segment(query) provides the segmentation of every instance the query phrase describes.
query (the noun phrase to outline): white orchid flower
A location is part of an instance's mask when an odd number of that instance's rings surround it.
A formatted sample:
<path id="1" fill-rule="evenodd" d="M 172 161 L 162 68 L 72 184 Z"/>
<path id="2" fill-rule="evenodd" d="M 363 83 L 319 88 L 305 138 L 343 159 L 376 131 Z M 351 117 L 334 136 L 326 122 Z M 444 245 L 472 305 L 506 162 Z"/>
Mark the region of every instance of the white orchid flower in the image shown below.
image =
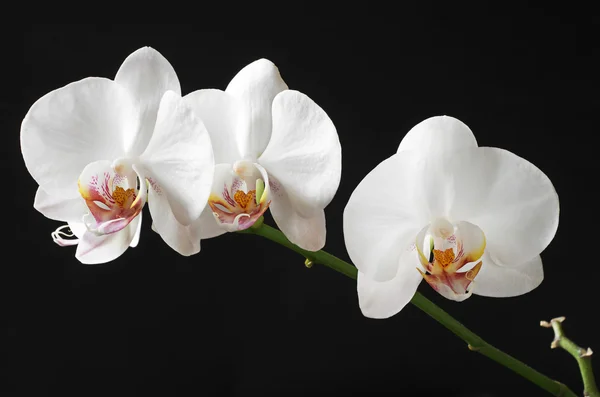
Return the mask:
<path id="1" fill-rule="evenodd" d="M 558 197 L 549 178 L 531 163 L 505 150 L 478 146 L 474 135 L 467 126 L 455 118 L 443 116 L 429 118 L 412 128 L 401 142 L 397 153 L 381 163 L 364 178 L 354 191 L 344 211 L 344 236 L 349 255 L 359 270 L 357 287 L 360 307 L 365 317 L 385 318 L 396 314 L 410 301 L 423 278 L 444 297 L 458 301 L 464 300 L 472 294 L 493 297 L 507 297 L 520 295 L 535 289 L 543 279 L 542 261 L 539 255 L 552 240 L 558 227 L 559 211 Z"/>
<path id="2" fill-rule="evenodd" d="M 169 245 L 183 255 L 190 255 L 199 251 L 199 239 L 188 226 L 199 217 L 209 196 L 214 167 L 210 138 L 203 124 L 181 98 L 178 78 L 169 62 L 153 48 L 144 47 L 129 55 L 118 71 L 114 80 L 94 77 L 86 78 L 50 92 L 35 102 L 22 122 L 21 145 L 26 167 L 39 185 L 33 206 L 48 218 L 66 222 L 77 239 L 67 239 L 66 224 L 51 235 L 59 245 L 77 245 L 76 257 L 85 264 L 103 263 L 119 257 L 128 247 L 138 245 L 142 213 L 147 198 L 155 229 Z"/>
<path id="3" fill-rule="evenodd" d="M 266 59 L 260 59 L 243 68 L 232 80 L 224 91 L 213 89 L 199 90 L 183 97 L 205 123 L 210 134 L 215 156 L 215 176 L 208 204 L 198 224 L 202 226 L 200 233 L 202 238 L 211 238 L 229 231 L 243 230 L 249 227 L 270 207 L 275 222 L 290 241 L 305 249 L 315 251 L 324 247 L 326 234 L 324 209 L 332 199 L 339 185 L 341 173 L 341 148 L 335 127 L 325 112 L 305 94 L 289 89 L 274 64 Z"/>

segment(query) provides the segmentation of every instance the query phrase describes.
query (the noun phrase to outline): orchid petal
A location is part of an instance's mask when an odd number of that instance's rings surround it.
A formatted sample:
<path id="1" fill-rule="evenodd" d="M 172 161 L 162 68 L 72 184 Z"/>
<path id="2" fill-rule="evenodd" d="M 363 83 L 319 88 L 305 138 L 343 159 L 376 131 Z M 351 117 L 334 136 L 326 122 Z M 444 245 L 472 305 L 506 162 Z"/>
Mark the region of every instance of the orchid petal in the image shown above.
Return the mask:
<path id="1" fill-rule="evenodd" d="M 36 193 L 33 207 L 45 216 L 50 219 L 61 221 L 81 221 L 82 216 L 88 211 L 84 201 L 79 194 L 73 198 L 64 198 L 60 196 L 55 196 L 47 194 L 40 186 Z"/>
<path id="2" fill-rule="evenodd" d="M 318 208 L 311 216 L 306 217 L 299 213 L 296 209 L 284 187 L 271 176 L 270 185 L 273 198 L 270 207 L 273 218 L 278 227 L 291 242 L 308 251 L 318 251 L 324 247 L 326 238 L 326 224 L 324 210 Z"/>
<path id="3" fill-rule="evenodd" d="M 133 239 L 130 244 L 130 247 L 136 247 L 139 243 L 141 232 L 142 221 L 143 211 L 138 214 L 139 221 L 137 223 L 137 227 L 135 228 L 135 232 L 133 238 Z"/>
<path id="4" fill-rule="evenodd" d="M 236 144 L 236 133 L 241 114 L 242 109 L 238 100 L 234 97 L 226 92 L 214 89 L 204 89 L 190 93 L 182 98 L 192 108 L 194 112 L 203 122 L 210 136 L 216 164 L 226 163 L 231 164 L 242 158 Z"/>
<path id="5" fill-rule="evenodd" d="M 159 108 L 155 131 L 147 148 L 140 158 L 146 169 L 148 180 L 164 192 L 176 220 L 183 225 L 188 225 L 198 218 L 202 212 L 206 204 L 212 184 L 214 163 L 210 138 L 202 122 L 194 114 L 189 105 L 185 104 L 175 92 L 168 91 L 163 97 Z"/>
<path id="6" fill-rule="evenodd" d="M 340 183 L 341 171 L 341 147 L 335 127 L 325 112 L 307 96 L 297 91 L 287 90 L 277 95 L 273 102 L 273 130 L 270 141 L 259 161 L 284 188 L 295 211 L 306 217 L 310 217 L 325 208 L 333 198 Z"/>
<path id="7" fill-rule="evenodd" d="M 439 179 L 434 176 L 429 177 L 440 186 L 444 185 L 443 189 L 450 205 L 448 213 L 450 218 L 468 221 L 478 226 L 485 234 L 487 241 L 486 251 L 492 252 L 498 264 L 509 266 L 517 266 L 534 258 L 546 248 L 553 238 L 557 230 L 559 217 L 559 203 L 557 194 L 549 178 L 535 166 L 526 160 L 508 151 L 495 148 L 483 147 L 463 150 L 450 154 L 445 153 L 438 157 L 437 170 L 430 169 L 428 174 L 448 175 L 443 179 Z"/>
<path id="8" fill-rule="evenodd" d="M 430 155 L 437 152 L 448 151 L 452 151 L 469 147 L 477 147 L 477 142 L 472 132 L 468 126 L 461 121 L 453 117 L 447 116 L 435 116 L 427 119 L 414 126 L 404 137 L 399 145 L 398 152 L 408 150 L 413 150 L 426 155 Z"/>
<path id="9" fill-rule="evenodd" d="M 191 224 L 197 228 L 197 233 L 200 237 L 200 239 L 207 239 L 216 237 L 226 233 L 228 231 L 221 227 L 219 223 L 215 218 L 212 210 L 210 206 L 206 206 L 199 219 L 195 223 Z"/>
<path id="10" fill-rule="evenodd" d="M 272 129 L 272 102 L 276 95 L 288 88 L 282 79 L 278 69 L 270 60 L 260 59 L 248 65 L 238 72 L 226 88 L 226 92 L 239 99 L 243 107 L 243 111 L 238 128 L 238 140 L 239 150 L 243 158 L 249 157 L 254 160 L 259 157 L 268 144 Z"/>
<path id="11" fill-rule="evenodd" d="M 396 275 L 400 256 L 406 246 L 414 242 L 417 234 L 431 219 L 423 192 L 419 188 L 421 181 L 413 168 L 417 159 L 412 152 L 402 152 L 391 157 L 382 162 L 363 179 L 353 192 L 344 210 L 343 225 L 345 244 L 352 261 L 367 278 L 376 281 L 385 281 L 393 279 Z"/>
<path id="12" fill-rule="evenodd" d="M 132 242 L 135 236 L 136 230 L 141 219 L 138 215 L 128 226 L 118 232 L 102 235 L 97 235 L 91 232 L 86 231 L 81 238 L 78 244 L 76 252 L 76 258 L 85 264 L 96 264 L 109 262 L 117 258 L 125 252 Z"/>
<path id="13" fill-rule="evenodd" d="M 497 264 L 487 252 L 483 258 L 483 265 L 479 273 L 475 278 L 474 282 L 473 293 L 480 296 L 497 297 L 512 297 L 522 295 L 531 291 L 540 285 L 544 278 L 544 274 L 541 257 L 539 255 L 528 261 L 517 266 L 506 267 Z"/>
<path id="14" fill-rule="evenodd" d="M 384 282 L 375 281 L 359 271 L 357 283 L 357 288 L 360 308 L 364 316 L 371 318 L 380 319 L 388 318 L 394 315 L 404 308 L 413 297 L 423 277 L 416 268 L 420 268 L 414 244 L 408 246 L 404 245 L 398 257 L 397 272 L 394 278 Z"/>
<path id="15" fill-rule="evenodd" d="M 448 285 L 441 283 L 435 286 L 434 290 L 447 299 L 452 300 L 457 302 L 461 302 L 465 300 L 470 297 L 473 293 L 472 287 L 473 283 L 468 288 L 465 293 L 458 294 Z"/>
<path id="16" fill-rule="evenodd" d="M 542 252 L 554 237 L 558 224 L 559 206 L 557 194 L 548 177 L 531 163 L 505 150 L 483 148 L 468 148 L 451 152 L 440 152 L 436 156 L 426 157 L 412 151 L 402 151 L 376 167 L 359 185 L 353 195 L 357 195 L 357 200 L 350 199 L 346 211 L 354 200 L 355 220 L 348 225 L 350 238 L 354 232 L 352 243 L 347 244 L 350 255 L 360 268 L 362 259 L 354 259 L 364 257 L 371 246 L 383 243 L 378 240 L 388 232 L 372 232 L 373 228 L 366 227 L 370 232 L 356 233 L 359 229 L 369 225 L 367 211 L 372 219 L 383 213 L 387 219 L 397 220 L 396 230 L 411 225 L 422 227 L 437 217 L 470 222 L 482 230 L 486 238 L 486 249 L 493 253 L 500 264 L 508 266 L 524 263 Z M 361 234 L 370 234 L 365 239 Z M 360 269 L 368 275 L 370 271 Z"/>
<path id="17" fill-rule="evenodd" d="M 198 253 L 200 250 L 200 238 L 193 225 L 186 226 L 178 222 L 173 212 L 169 202 L 167 194 L 157 184 L 152 183 L 148 191 L 148 204 L 153 222 L 152 227 L 154 231 L 158 233 L 169 246 L 181 255 L 188 256 Z"/>
<path id="18" fill-rule="evenodd" d="M 23 120 L 21 128 L 21 147 L 26 166 L 33 177 L 43 190 L 50 195 L 68 198 L 77 197 L 77 181 L 81 172 L 88 163 L 100 160 L 117 158 L 125 152 L 123 138 L 127 132 L 138 128 L 135 105 L 129 93 L 114 81 L 102 78 L 86 78 L 50 92 L 34 103 Z"/>
<path id="19" fill-rule="evenodd" d="M 126 131 L 126 151 L 133 156 L 137 156 L 143 152 L 151 138 L 156 121 L 159 104 L 164 93 L 169 90 L 181 95 L 180 83 L 173 67 L 164 56 L 151 47 L 144 47 L 135 51 L 126 58 L 115 76 L 115 82 L 128 90 L 136 102 L 137 114 L 140 120 L 139 129 Z"/>

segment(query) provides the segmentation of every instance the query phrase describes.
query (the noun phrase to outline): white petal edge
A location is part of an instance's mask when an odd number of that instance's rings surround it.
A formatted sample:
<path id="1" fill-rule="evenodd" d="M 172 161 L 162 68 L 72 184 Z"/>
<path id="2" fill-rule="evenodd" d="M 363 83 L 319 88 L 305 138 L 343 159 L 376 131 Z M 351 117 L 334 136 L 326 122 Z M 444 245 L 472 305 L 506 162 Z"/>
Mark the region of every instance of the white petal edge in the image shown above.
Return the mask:
<path id="1" fill-rule="evenodd" d="M 474 280 L 473 293 L 477 295 L 491 297 L 513 297 L 522 295 L 532 291 L 540 285 L 543 280 L 544 276 L 542 261 L 539 255 L 529 261 L 518 266 L 510 267 L 501 266 L 495 263 L 487 251 L 482 260 L 483 264 L 480 271 Z"/>
<path id="2" fill-rule="evenodd" d="M 130 155 L 135 156 L 142 153 L 150 140 L 156 122 L 158 110 L 161 99 L 165 92 L 169 90 L 181 95 L 180 83 L 173 67 L 164 56 L 151 47 L 143 47 L 133 52 L 126 58 L 116 74 L 114 81 L 129 91 L 136 103 L 136 114 L 140 121 L 138 130 L 130 130 L 126 136 L 126 150 Z"/>
<path id="3" fill-rule="evenodd" d="M 40 186 L 36 192 L 34 203 L 34 208 L 48 218 L 59 221 L 72 222 L 80 222 L 84 214 L 88 212 L 85 202 L 79 194 L 73 198 L 64 198 L 60 196 L 54 196 L 47 194 Z"/>
<path id="4" fill-rule="evenodd" d="M 423 196 L 421 185 L 422 179 L 420 172 L 421 167 L 414 159 L 418 159 L 413 152 L 404 152 L 392 156 L 375 167 L 359 184 L 353 192 L 344 210 L 343 217 L 343 229 L 346 248 L 352 261 L 367 278 L 376 281 L 386 281 L 395 278 L 400 256 L 407 244 L 414 243 L 418 232 L 435 218 L 431 216 L 426 200 Z"/>
<path id="5" fill-rule="evenodd" d="M 128 131 L 137 129 L 138 123 L 135 106 L 128 92 L 112 80 L 101 78 L 86 78 L 50 92 L 35 102 L 26 115 L 21 126 L 21 148 L 27 169 L 43 190 L 50 195 L 65 197 L 74 197 L 78 196 L 77 182 L 79 175 L 87 164 L 99 160 L 113 159 L 121 156 L 124 152 L 124 138 Z"/>
<path id="6" fill-rule="evenodd" d="M 202 121 L 195 116 L 191 108 L 175 92 L 169 91 L 163 97 L 159 110 L 155 131 L 146 150 L 140 158 L 146 169 L 146 175 L 151 182 L 159 186 L 165 193 L 172 211 L 178 222 L 185 226 L 199 218 L 207 202 L 212 184 L 214 167 L 214 161 L 210 137 Z"/>
<path id="7" fill-rule="evenodd" d="M 412 150 L 426 155 L 438 152 L 447 151 L 452 151 L 468 147 L 477 147 L 478 145 L 475 137 L 469 127 L 461 121 L 451 116 L 435 116 L 427 119 L 414 126 L 404 137 L 399 145 L 398 152 L 408 150 Z"/>
<path id="8" fill-rule="evenodd" d="M 341 175 L 341 147 L 335 126 L 323 109 L 302 92 L 287 90 L 277 95 L 273 101 L 273 129 L 270 141 L 259 161 L 284 187 L 295 210 L 304 216 L 309 217 L 326 207 L 332 200 L 339 186 Z"/>
<path id="9" fill-rule="evenodd" d="M 272 200 L 270 206 L 271 213 L 275 222 L 279 228 L 290 241 L 301 248 L 310 251 L 318 251 L 324 247 L 326 238 L 326 223 L 324 210 L 317 210 L 309 217 L 305 217 L 296 211 L 286 192 L 284 187 L 277 185 L 277 181 L 271 179 L 271 194 Z"/>
<path id="10" fill-rule="evenodd" d="M 413 245 L 403 250 L 399 259 L 398 271 L 394 278 L 390 280 L 381 282 L 375 281 L 368 277 L 362 272 L 358 272 L 357 289 L 360 309 L 365 317 L 376 319 L 383 319 L 388 318 L 396 314 L 404 308 L 410 301 L 416 292 L 422 278 L 421 274 L 417 271 L 417 267 L 421 268 Z"/>
<path id="11" fill-rule="evenodd" d="M 133 239 L 130 244 L 130 247 L 135 248 L 139 243 L 141 233 L 142 221 L 143 212 L 140 212 L 137 217 L 140 219 L 137 223 L 137 227 L 136 227 Z"/>
<path id="12" fill-rule="evenodd" d="M 141 219 L 138 215 L 127 227 L 117 232 L 99 236 L 87 231 L 83 235 L 80 239 L 76 252 L 76 257 L 82 264 L 97 264 L 109 262 L 121 256 L 128 248 L 134 239 L 138 225 Z"/>
<path id="13" fill-rule="evenodd" d="M 253 160 L 259 157 L 268 144 L 272 129 L 272 102 L 276 95 L 289 88 L 281 77 L 277 67 L 270 61 L 266 59 L 260 59 L 251 63 L 239 71 L 226 88 L 226 92 L 240 100 L 242 108 L 242 113 L 238 127 L 238 139 L 239 151 L 243 158 L 248 157 Z"/>
<path id="14" fill-rule="evenodd" d="M 238 100 L 233 96 L 223 91 L 215 89 L 205 89 L 195 91 L 183 97 L 183 99 L 193 110 L 197 116 L 201 119 L 209 133 L 212 142 L 215 164 L 225 163 L 232 164 L 242 158 L 239 151 L 237 143 L 237 130 L 241 115 L 242 108 Z"/>
<path id="15" fill-rule="evenodd" d="M 148 191 L 148 204 L 152 219 L 152 227 L 170 247 L 181 255 L 188 256 L 198 253 L 200 250 L 200 238 L 192 224 L 188 226 L 179 223 L 173 213 L 168 200 L 168 196 L 163 192 L 155 189 L 151 186 Z"/>
<path id="16" fill-rule="evenodd" d="M 201 240 L 206 239 L 215 238 L 228 232 L 216 221 L 210 206 L 207 205 L 203 211 L 199 219 L 193 223 L 190 227 L 196 228 L 196 232 Z"/>

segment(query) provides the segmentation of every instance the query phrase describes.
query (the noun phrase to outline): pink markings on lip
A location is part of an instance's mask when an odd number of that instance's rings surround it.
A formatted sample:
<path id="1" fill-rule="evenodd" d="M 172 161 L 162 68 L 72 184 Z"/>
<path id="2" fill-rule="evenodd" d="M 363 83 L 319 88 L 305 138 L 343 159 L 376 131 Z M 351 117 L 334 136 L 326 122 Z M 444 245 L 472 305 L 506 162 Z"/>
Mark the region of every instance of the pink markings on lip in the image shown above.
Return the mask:
<path id="1" fill-rule="evenodd" d="M 118 174 L 111 169 L 110 171 L 101 171 L 97 174 L 90 176 L 88 182 L 79 180 L 80 192 L 94 220 L 87 217 L 86 224 L 89 230 L 97 234 L 107 234 L 119 231 L 126 227 L 140 212 L 145 204 L 142 200 L 138 199 L 137 189 L 129 187 L 128 180 L 125 176 Z M 135 187 L 137 182 L 131 185 Z M 98 174 L 102 175 L 101 179 Z"/>
<path id="2" fill-rule="evenodd" d="M 234 206 L 234 208 L 237 204 L 231 197 L 228 189 L 227 188 L 226 184 L 225 183 L 222 193 L 223 198 L 230 206 Z M 236 186 L 235 181 L 234 184 L 232 186 L 232 191 L 233 191 L 235 184 Z"/>

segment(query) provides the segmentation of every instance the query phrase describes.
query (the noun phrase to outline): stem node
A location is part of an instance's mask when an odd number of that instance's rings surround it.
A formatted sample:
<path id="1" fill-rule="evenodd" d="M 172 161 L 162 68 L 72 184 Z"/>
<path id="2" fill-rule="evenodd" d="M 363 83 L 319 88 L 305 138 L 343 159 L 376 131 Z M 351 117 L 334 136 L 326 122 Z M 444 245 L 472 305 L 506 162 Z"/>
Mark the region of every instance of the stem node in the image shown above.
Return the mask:
<path id="1" fill-rule="evenodd" d="M 470 345 L 472 344 L 468 344 L 468 349 L 471 351 L 477 352 L 482 349 L 481 348 L 481 347 Z"/>
<path id="2" fill-rule="evenodd" d="M 591 357 L 593 353 L 592 349 L 590 348 L 586 349 L 588 350 L 582 350 L 580 357 Z"/>

